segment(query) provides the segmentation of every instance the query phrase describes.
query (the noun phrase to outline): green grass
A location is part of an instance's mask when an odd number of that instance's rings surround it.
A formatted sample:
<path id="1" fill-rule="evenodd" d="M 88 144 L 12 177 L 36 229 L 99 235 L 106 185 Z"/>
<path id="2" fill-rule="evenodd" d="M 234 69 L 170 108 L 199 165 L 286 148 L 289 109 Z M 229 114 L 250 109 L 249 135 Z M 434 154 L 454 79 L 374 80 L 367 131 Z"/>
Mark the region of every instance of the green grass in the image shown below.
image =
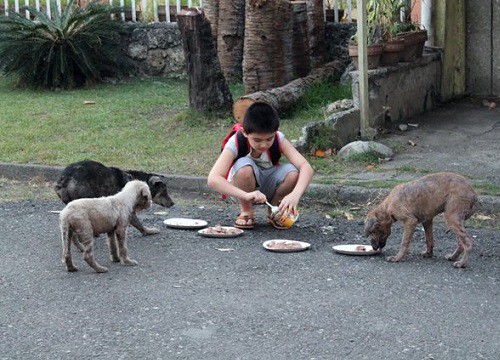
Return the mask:
<path id="1" fill-rule="evenodd" d="M 219 153 L 221 140 L 227 132 L 232 120 L 230 115 L 198 114 L 189 110 L 187 81 L 155 79 L 132 79 L 121 84 L 104 84 L 90 88 L 65 91 L 38 91 L 15 88 L 13 80 L 0 77 L 0 95 L 3 99 L 0 115 L 0 162 L 29 163 L 64 166 L 75 161 L 91 159 L 119 167 L 164 173 L 206 176 Z M 302 127 L 310 122 L 324 119 L 321 107 L 329 102 L 337 100 L 339 95 L 334 84 L 321 85 L 324 92 L 308 97 L 306 102 L 296 111 L 283 117 L 281 128 L 289 140 L 300 137 Z M 243 94 L 243 85 L 235 84 L 230 87 L 234 98 Z M 93 105 L 84 105 L 84 101 L 95 101 Z"/>

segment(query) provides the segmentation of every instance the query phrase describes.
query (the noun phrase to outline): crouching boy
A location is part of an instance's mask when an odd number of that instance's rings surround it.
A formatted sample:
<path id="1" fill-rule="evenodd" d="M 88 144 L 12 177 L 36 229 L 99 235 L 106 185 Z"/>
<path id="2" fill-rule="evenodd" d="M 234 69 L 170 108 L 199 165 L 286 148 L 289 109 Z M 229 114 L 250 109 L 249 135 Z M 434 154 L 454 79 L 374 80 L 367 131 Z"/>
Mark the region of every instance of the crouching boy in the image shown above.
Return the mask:
<path id="1" fill-rule="evenodd" d="M 237 132 L 228 140 L 219 157 L 213 166 L 208 177 L 208 186 L 218 192 L 238 199 L 240 206 L 240 212 L 234 224 L 235 228 L 252 229 L 255 225 L 253 204 L 268 201 L 273 205 L 279 206 L 279 213 L 287 211 L 293 214 L 297 213 L 297 207 L 301 197 L 307 188 L 313 176 L 313 170 L 311 166 L 278 129 L 280 124 L 279 116 L 274 108 L 265 102 L 256 102 L 249 107 L 243 119 L 243 128 Z M 286 164 L 279 164 L 282 154 L 290 162 Z M 282 228 L 269 216 L 268 221 L 277 228 Z"/>

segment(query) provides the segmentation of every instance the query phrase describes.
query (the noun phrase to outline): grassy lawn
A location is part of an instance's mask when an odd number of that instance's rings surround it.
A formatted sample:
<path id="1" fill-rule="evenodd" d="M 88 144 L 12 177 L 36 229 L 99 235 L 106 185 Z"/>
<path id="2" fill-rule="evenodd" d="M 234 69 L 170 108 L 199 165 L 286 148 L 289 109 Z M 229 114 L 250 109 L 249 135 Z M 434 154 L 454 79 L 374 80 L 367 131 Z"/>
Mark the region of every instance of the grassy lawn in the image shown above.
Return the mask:
<path id="1" fill-rule="evenodd" d="M 0 115 L 0 162 L 27 163 L 64 166 L 70 163 L 85 159 L 91 159 L 119 167 L 164 173 L 206 176 L 220 151 L 220 144 L 232 121 L 230 114 L 222 116 L 198 114 L 189 110 L 187 81 L 159 79 L 132 79 L 121 84 L 103 84 L 95 87 L 68 91 L 50 91 L 19 89 L 8 79 L 0 76 L 0 95 L 3 99 Z M 302 127 L 308 123 L 325 118 L 321 107 L 330 102 L 350 96 L 349 90 L 330 84 L 320 84 L 311 90 L 294 113 L 283 116 L 281 127 L 288 139 L 296 139 L 300 136 Z M 344 166 L 331 159 L 321 159 L 314 166 L 324 174 L 335 172 Z M 237 84 L 231 88 L 234 98 L 243 94 L 243 85 Z M 88 101 L 96 103 L 86 105 Z"/>

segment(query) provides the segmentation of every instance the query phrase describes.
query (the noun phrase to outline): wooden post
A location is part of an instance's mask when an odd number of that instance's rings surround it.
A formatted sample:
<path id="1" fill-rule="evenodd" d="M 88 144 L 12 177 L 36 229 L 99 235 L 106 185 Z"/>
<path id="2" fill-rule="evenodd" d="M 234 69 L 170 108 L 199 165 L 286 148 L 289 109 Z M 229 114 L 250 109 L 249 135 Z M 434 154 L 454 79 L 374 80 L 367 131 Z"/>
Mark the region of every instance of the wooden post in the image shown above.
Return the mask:
<path id="1" fill-rule="evenodd" d="M 357 27 L 358 49 L 359 53 L 358 57 L 359 81 L 359 98 L 360 120 L 360 130 L 362 138 L 372 138 L 374 134 L 372 129 L 370 129 L 369 118 L 369 102 L 368 89 L 367 42 L 366 4 L 366 0 L 357 0 L 358 16 Z"/>
<path id="2" fill-rule="evenodd" d="M 201 11 L 195 8 L 180 11 L 177 15 L 177 19 L 182 38 L 184 53 L 186 58 L 189 78 L 189 100 L 191 108 L 198 111 L 229 110 L 232 106 L 232 96 L 222 73 L 218 59 L 211 29 L 209 22 Z"/>

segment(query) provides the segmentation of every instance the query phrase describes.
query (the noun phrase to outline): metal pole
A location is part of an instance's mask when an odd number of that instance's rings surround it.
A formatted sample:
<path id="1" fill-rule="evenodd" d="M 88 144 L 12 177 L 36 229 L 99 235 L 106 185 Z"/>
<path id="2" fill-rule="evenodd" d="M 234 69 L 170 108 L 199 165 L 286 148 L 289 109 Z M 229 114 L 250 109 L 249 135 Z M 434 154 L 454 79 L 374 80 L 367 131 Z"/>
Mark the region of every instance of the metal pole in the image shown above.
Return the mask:
<path id="1" fill-rule="evenodd" d="M 367 61 L 367 34 L 366 11 L 366 0 L 358 0 L 357 3 L 358 14 L 357 25 L 358 53 L 359 86 L 359 98 L 360 120 L 360 130 L 362 138 L 370 138 L 373 136 L 373 132 L 370 128 L 369 123 L 369 110 Z"/>

